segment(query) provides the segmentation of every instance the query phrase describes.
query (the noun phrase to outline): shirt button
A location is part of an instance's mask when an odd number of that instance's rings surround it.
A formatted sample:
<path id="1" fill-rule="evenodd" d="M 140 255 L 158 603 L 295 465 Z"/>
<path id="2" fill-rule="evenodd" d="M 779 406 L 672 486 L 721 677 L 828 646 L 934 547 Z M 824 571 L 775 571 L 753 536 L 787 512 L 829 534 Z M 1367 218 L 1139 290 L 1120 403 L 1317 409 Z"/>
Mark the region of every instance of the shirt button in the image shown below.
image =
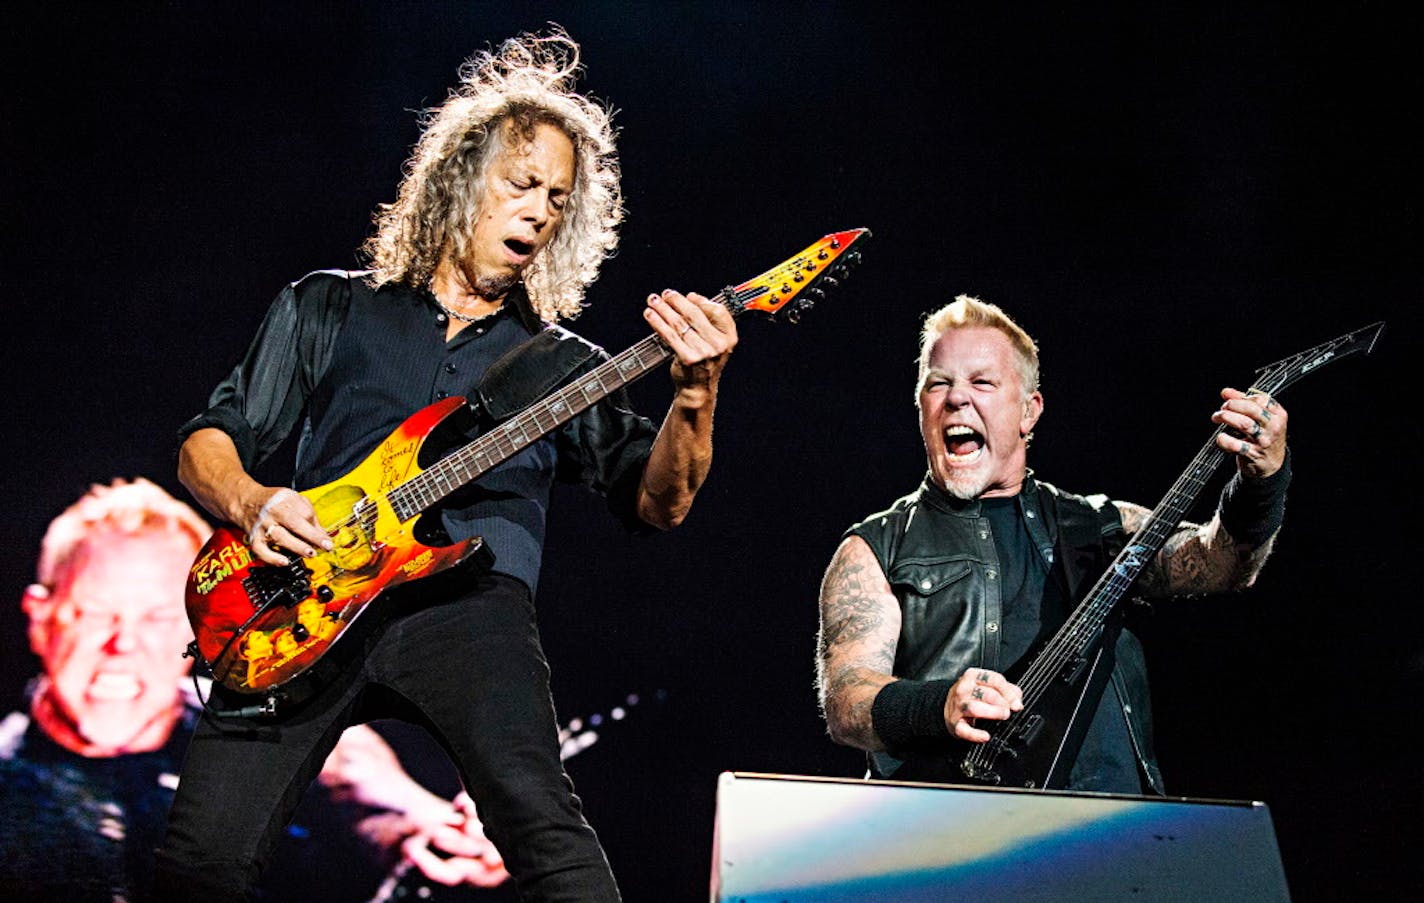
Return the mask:
<path id="1" fill-rule="evenodd" d="M 449 374 L 454 374 L 458 371 L 455 365 L 451 363 L 445 363 L 444 368 L 445 372 Z"/>
<path id="2" fill-rule="evenodd" d="M 987 572 L 987 578 L 991 580 L 996 579 L 997 573 L 994 569 L 989 569 Z"/>
<path id="3" fill-rule="evenodd" d="M 483 335 L 486 331 L 484 327 L 476 327 L 474 331 L 476 335 Z"/>
<path id="4" fill-rule="evenodd" d="M 928 591 L 933 585 L 931 579 L 923 579 L 920 585 L 922 590 Z"/>
<path id="5" fill-rule="evenodd" d="M 999 625 L 995 622 L 991 621 L 986 623 L 985 627 L 987 632 L 994 633 L 998 631 Z"/>
<path id="6" fill-rule="evenodd" d="M 989 537 L 988 531 L 984 530 L 979 531 L 979 537 L 983 540 L 987 540 Z"/>
<path id="7" fill-rule="evenodd" d="M 436 400 L 442 400 L 448 397 L 448 392 L 444 390 L 440 390 L 435 393 Z"/>
<path id="8" fill-rule="evenodd" d="M 438 325 L 444 325 L 447 323 L 448 319 L 445 314 L 439 313 L 435 315 L 435 320 Z"/>
<path id="9" fill-rule="evenodd" d="M 1035 512 L 1030 510 L 1025 512 L 1025 516 L 1030 519 L 1035 518 Z"/>

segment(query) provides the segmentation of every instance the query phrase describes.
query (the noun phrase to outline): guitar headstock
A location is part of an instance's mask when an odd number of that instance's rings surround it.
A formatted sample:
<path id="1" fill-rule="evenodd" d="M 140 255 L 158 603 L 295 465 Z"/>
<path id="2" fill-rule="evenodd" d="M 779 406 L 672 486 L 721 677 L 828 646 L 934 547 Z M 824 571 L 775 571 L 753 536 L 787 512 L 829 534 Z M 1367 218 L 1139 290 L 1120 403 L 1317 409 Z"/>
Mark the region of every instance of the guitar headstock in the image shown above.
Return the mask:
<path id="1" fill-rule="evenodd" d="M 746 310 L 755 310 L 793 322 L 825 296 L 827 290 L 837 287 L 847 276 L 850 270 L 860 260 L 860 246 L 871 234 L 866 227 L 828 234 L 801 252 L 754 278 L 723 291 L 721 300 L 735 316 Z"/>
<path id="2" fill-rule="evenodd" d="M 1385 328 L 1384 320 L 1366 326 L 1272 364 L 1257 369 L 1256 378 L 1252 384 L 1252 391 L 1261 391 L 1271 394 L 1281 391 L 1315 369 L 1334 360 L 1357 353 L 1370 354 Z"/>

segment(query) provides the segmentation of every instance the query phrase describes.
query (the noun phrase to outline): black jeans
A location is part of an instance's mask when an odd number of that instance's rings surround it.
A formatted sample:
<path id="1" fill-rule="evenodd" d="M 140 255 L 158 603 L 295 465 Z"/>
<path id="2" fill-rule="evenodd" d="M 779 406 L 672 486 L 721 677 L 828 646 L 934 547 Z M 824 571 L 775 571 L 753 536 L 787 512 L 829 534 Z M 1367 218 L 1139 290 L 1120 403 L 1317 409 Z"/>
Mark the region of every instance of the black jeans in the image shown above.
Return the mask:
<path id="1" fill-rule="evenodd" d="M 159 861 L 156 884 L 159 901 L 246 901 L 300 799 L 347 725 L 379 717 L 401 717 L 427 726 L 454 759 L 491 840 L 500 851 L 524 901 L 618 901 L 619 895 L 603 852 L 560 761 L 547 664 L 540 646 L 530 592 L 520 581 L 499 575 L 484 576 L 457 589 L 441 574 L 382 596 L 325 655 L 322 663 L 336 672 L 311 699 L 265 722 L 203 718 L 187 754 Z"/>

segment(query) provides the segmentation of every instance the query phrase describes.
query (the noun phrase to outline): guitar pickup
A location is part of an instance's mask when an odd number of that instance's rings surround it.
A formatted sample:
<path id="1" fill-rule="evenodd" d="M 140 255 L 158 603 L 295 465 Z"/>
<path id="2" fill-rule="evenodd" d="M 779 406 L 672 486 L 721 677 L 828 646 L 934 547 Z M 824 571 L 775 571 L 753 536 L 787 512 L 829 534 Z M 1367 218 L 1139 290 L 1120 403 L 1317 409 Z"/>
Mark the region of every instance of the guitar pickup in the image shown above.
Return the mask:
<path id="1" fill-rule="evenodd" d="M 1081 656 L 1077 656 L 1064 664 L 1062 671 L 1060 673 L 1060 679 L 1065 683 L 1071 686 L 1076 685 L 1088 663 L 1088 658 Z"/>
<path id="2" fill-rule="evenodd" d="M 1011 731 L 1011 735 L 1024 746 L 1032 745 L 1043 728 L 1045 721 L 1044 716 L 1037 714 L 1030 714 L 1016 727 Z"/>

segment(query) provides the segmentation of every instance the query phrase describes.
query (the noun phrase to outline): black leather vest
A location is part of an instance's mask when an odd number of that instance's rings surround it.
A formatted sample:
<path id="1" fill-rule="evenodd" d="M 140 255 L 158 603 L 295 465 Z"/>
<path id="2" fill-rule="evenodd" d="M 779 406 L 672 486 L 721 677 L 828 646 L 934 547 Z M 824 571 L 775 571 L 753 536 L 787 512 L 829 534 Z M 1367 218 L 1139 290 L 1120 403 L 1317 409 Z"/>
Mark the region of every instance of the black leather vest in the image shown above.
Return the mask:
<path id="1" fill-rule="evenodd" d="M 1014 663 L 1001 660 L 1000 634 L 1003 618 L 999 562 L 988 520 L 977 501 L 958 501 L 931 484 L 927 478 L 918 490 L 846 531 L 865 540 L 876 556 L 901 607 L 901 629 L 894 668 L 896 677 L 918 680 L 957 679 L 967 668 L 981 666 L 1001 671 Z M 1124 545 L 1125 534 L 1117 509 L 1103 496 L 1084 497 L 1066 493 L 1029 475 L 1017 499 L 1026 529 L 1052 580 L 1059 581 L 1066 598 L 1079 601 Z M 1150 704 L 1145 663 L 1140 641 L 1126 628 L 1117 641 L 1115 666 L 1105 700 L 1122 711 L 1141 772 L 1153 792 L 1165 792 L 1152 745 Z M 871 777 L 895 779 L 903 760 L 880 751 L 869 756 Z M 954 780 L 948 771 L 943 776 L 914 776 L 913 780 Z"/>

